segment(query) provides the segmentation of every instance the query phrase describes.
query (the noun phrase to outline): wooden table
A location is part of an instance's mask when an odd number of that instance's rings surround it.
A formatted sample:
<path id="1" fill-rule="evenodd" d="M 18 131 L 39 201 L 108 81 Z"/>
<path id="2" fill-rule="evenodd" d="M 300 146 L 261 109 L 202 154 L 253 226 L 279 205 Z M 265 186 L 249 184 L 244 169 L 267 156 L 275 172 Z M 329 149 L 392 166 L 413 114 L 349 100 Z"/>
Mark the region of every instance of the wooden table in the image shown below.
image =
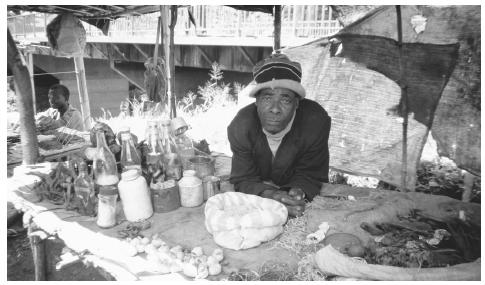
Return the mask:
<path id="1" fill-rule="evenodd" d="M 59 158 L 67 156 L 78 151 L 83 147 L 90 144 L 89 132 L 83 132 L 63 127 L 61 128 L 37 135 L 39 146 L 40 161 L 54 161 Z M 7 166 L 11 168 L 22 163 L 22 151 L 20 142 L 16 142 L 8 145 L 7 154 Z M 62 145 L 62 141 L 69 142 L 68 144 Z M 71 140 L 72 135 L 75 139 Z"/>
<path id="2" fill-rule="evenodd" d="M 15 175 L 8 179 L 7 200 L 13 203 L 16 208 L 24 212 L 27 217 L 31 217 L 32 222 L 46 236 L 56 236 L 65 242 L 66 246 L 81 256 L 96 267 L 110 274 L 117 280 L 161 280 L 186 280 L 187 278 L 179 273 L 162 275 L 151 269 L 149 262 L 142 255 L 130 256 L 126 253 L 126 245 L 118 236 L 118 231 L 122 229 L 128 224 L 125 220 L 111 229 L 102 229 L 96 226 L 96 218 L 81 216 L 73 211 L 68 211 L 47 201 L 37 202 L 30 189 L 40 180 L 36 175 L 18 174 L 22 171 L 16 171 Z M 201 246 L 205 253 L 210 254 L 217 246 L 205 228 L 204 221 L 204 204 L 194 208 L 181 208 L 168 213 L 156 213 L 148 219 L 151 223 L 151 227 L 141 233 L 147 237 L 159 232 L 162 239 L 171 246 L 179 245 L 190 249 L 196 246 Z M 256 271 L 266 262 L 286 262 L 295 270 L 298 260 L 294 253 L 282 248 L 274 248 L 270 242 L 253 249 L 238 251 L 224 249 L 225 263 L 223 267 L 224 272 L 212 279 L 220 280 L 228 276 L 230 270 L 235 268 L 240 269 L 244 268 Z M 224 174 L 223 166 L 229 161 L 227 157 L 220 157 L 215 166 L 219 165 L 217 173 Z M 53 164 L 45 162 L 43 171 L 47 173 Z M 222 183 L 223 191 L 231 191 L 231 185 Z M 123 220 L 122 213 L 117 219 Z"/>

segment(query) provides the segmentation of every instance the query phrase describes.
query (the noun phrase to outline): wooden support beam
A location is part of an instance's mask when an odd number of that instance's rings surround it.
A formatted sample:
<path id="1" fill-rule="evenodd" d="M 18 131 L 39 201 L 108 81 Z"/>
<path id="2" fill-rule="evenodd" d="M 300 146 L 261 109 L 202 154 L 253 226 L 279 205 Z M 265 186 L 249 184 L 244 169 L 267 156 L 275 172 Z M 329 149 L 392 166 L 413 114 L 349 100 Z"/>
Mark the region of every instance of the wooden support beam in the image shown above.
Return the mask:
<path id="1" fill-rule="evenodd" d="M 122 53 L 116 44 L 112 43 L 110 44 L 117 53 L 122 57 L 124 61 L 129 61 L 129 59 L 125 57 L 127 56 L 124 55 L 124 53 Z"/>
<path id="2" fill-rule="evenodd" d="M 75 56 L 74 59 L 76 74 L 78 89 L 80 105 L 81 105 L 81 110 L 84 126 L 84 130 L 91 130 L 91 123 L 90 106 L 88 93 L 85 74 L 84 61 L 82 56 Z"/>
<path id="3" fill-rule="evenodd" d="M 97 47 L 96 43 L 89 43 L 91 47 L 99 52 L 102 56 L 103 57 L 106 59 L 110 59 L 109 58 L 101 49 Z"/>
<path id="4" fill-rule="evenodd" d="M 63 7 L 59 6 L 51 6 L 58 9 L 63 10 L 76 14 L 81 14 L 87 16 L 93 16 L 95 15 L 86 11 L 80 10 L 76 10 Z"/>
<path id="5" fill-rule="evenodd" d="M 32 88 L 29 76 L 29 72 L 24 59 L 18 50 L 9 29 L 7 31 L 7 64 L 14 76 L 15 91 L 17 100 L 17 107 L 19 112 L 20 134 L 22 149 L 22 158 L 23 164 L 35 164 L 39 156 L 33 105 L 32 96 Z"/>
<path id="6" fill-rule="evenodd" d="M 97 10 L 102 12 L 106 12 L 107 14 L 111 13 L 111 11 L 106 9 L 101 8 L 97 6 L 89 5 L 85 5 L 85 6 L 95 10 Z"/>
<path id="7" fill-rule="evenodd" d="M 32 88 L 31 87 L 32 91 L 33 109 L 34 115 L 36 114 L 36 96 L 35 91 L 34 74 L 34 70 L 33 53 L 29 51 L 28 53 L 27 51 L 28 66 L 30 77 L 31 84 Z"/>
<path id="8" fill-rule="evenodd" d="M 145 60 L 148 58 L 148 54 L 144 52 L 138 44 L 133 44 L 133 45 L 138 52 L 143 56 Z"/>
<path id="9" fill-rule="evenodd" d="M 251 63 L 252 66 L 256 65 L 255 64 L 254 60 L 251 58 L 249 54 L 244 47 L 240 46 L 238 46 L 239 49 L 243 55 L 246 60 L 250 63 Z"/>
<path id="10" fill-rule="evenodd" d="M 46 262 L 47 264 L 46 256 L 45 243 L 45 239 L 39 235 L 35 233 L 34 227 L 31 222 L 28 227 L 28 234 L 30 245 L 32 252 L 33 261 L 34 265 L 34 277 L 35 281 L 47 281 L 47 269 Z"/>
<path id="11" fill-rule="evenodd" d="M 274 40 L 273 51 L 277 53 L 279 53 L 279 52 L 281 48 L 281 5 L 275 5 L 274 8 Z"/>
<path id="12" fill-rule="evenodd" d="M 174 28 L 176 24 L 177 18 L 177 6 L 173 5 L 167 6 L 161 6 L 162 32 L 163 38 L 162 42 L 164 47 L 164 51 L 166 65 L 167 83 L 167 89 L 168 105 L 170 112 L 170 118 L 176 117 L 175 90 L 175 80 L 174 51 Z M 168 24 L 168 19 L 170 19 L 170 24 Z"/>
<path id="13" fill-rule="evenodd" d="M 110 66 L 110 68 L 128 81 L 144 92 L 146 92 L 145 88 L 137 83 L 132 79 L 117 68 L 113 59 L 111 59 L 109 60 Z"/>
<path id="14" fill-rule="evenodd" d="M 214 61 L 210 57 L 200 46 L 196 45 L 195 47 L 196 47 L 199 52 L 200 52 L 202 56 L 206 61 L 209 65 L 209 66 L 213 66 L 212 65 Z"/>

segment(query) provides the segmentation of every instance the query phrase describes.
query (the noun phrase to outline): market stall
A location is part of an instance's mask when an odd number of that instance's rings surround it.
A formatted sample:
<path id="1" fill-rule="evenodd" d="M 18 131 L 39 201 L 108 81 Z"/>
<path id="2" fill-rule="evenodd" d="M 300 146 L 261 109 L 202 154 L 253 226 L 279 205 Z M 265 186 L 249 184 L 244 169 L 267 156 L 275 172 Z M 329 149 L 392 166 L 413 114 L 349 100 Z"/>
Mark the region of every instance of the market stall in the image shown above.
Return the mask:
<path id="1" fill-rule="evenodd" d="M 116 134 L 106 125 L 96 123 L 86 139 L 82 135 L 70 146 L 72 139 L 61 139 L 60 153 L 49 153 L 44 155 L 64 155 L 72 151 L 71 159 L 63 162 L 37 164 L 37 145 L 49 140 L 58 143 L 60 139 L 36 137 L 29 111 L 32 106 L 25 94 L 20 94 L 26 101 L 21 103 L 23 154 L 24 164 L 14 169 L 13 176 L 8 179 L 8 201 L 24 213 L 24 221 L 32 238 L 37 280 L 42 280 L 44 267 L 42 240 L 51 236 L 61 238 L 75 255 L 120 280 L 251 280 L 256 274 L 257 280 L 328 280 L 342 278 L 376 280 L 480 280 L 480 225 L 480 205 L 458 201 L 447 197 L 324 184 L 318 197 L 306 205 L 307 210 L 302 217 L 288 219 L 287 209 L 273 200 L 233 192 L 227 180 L 231 167 L 229 157 L 201 152 L 183 135 L 188 126 L 178 125 L 177 118 L 161 120 L 155 116 L 148 118 L 145 137 L 138 141 L 126 127 Z M 12 68 L 18 67 L 25 72 L 18 54 L 12 55 Z M 163 18 L 165 39 L 168 19 Z M 80 77 L 79 90 L 86 90 Z M 163 16 L 170 12 L 164 6 Z M 168 82 L 168 94 L 173 86 Z M 23 78 L 18 71 L 19 81 Z"/>

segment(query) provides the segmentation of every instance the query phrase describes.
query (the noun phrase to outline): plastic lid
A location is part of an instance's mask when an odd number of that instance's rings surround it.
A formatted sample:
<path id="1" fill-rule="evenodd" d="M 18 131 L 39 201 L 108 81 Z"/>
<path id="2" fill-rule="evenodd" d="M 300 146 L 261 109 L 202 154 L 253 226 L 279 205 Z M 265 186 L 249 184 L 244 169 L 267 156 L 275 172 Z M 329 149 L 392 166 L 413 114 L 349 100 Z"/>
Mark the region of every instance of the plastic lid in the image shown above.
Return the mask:
<path id="1" fill-rule="evenodd" d="M 130 132 L 130 128 L 127 126 L 122 126 L 121 128 L 120 126 L 119 133 Z"/>
<path id="2" fill-rule="evenodd" d="M 130 131 L 121 133 L 121 139 L 123 140 L 127 140 L 131 139 L 131 134 L 128 132 Z"/>
<path id="3" fill-rule="evenodd" d="M 133 169 L 129 169 L 131 170 L 124 171 L 121 175 L 122 180 L 132 180 L 136 179 L 140 175 L 138 171 L 139 170 Z"/>
<path id="4" fill-rule="evenodd" d="M 184 172 L 183 170 L 183 175 L 184 177 L 189 176 L 194 176 L 196 175 L 196 171 L 194 170 L 185 170 Z"/>
<path id="5" fill-rule="evenodd" d="M 161 126 L 167 127 L 171 125 L 171 121 L 167 119 L 163 119 L 165 120 L 161 120 L 160 125 L 161 123 Z"/>

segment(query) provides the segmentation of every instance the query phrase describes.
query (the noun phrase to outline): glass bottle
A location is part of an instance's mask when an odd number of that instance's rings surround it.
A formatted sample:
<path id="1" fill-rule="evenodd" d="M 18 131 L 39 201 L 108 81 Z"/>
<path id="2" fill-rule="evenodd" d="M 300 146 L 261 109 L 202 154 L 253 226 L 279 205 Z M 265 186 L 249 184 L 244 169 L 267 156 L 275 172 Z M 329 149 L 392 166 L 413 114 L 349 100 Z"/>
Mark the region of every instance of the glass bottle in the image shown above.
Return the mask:
<path id="1" fill-rule="evenodd" d="M 182 164 L 179 157 L 177 145 L 174 138 L 171 133 L 171 124 L 170 120 L 162 120 L 161 125 L 162 136 L 161 136 L 163 151 L 163 161 L 165 170 L 166 180 L 170 179 L 179 180 L 182 176 Z"/>
<path id="2" fill-rule="evenodd" d="M 149 122 L 146 133 L 146 152 L 145 156 L 147 173 L 145 178 L 146 178 L 148 183 L 152 183 L 163 182 L 165 179 L 163 164 L 163 149 L 159 129 L 156 123 L 154 124 Z"/>
<path id="3" fill-rule="evenodd" d="M 78 166 L 79 174 L 74 181 L 74 187 L 77 203 L 79 207 L 80 214 L 86 216 L 94 216 L 96 213 L 95 204 L 96 206 L 96 199 L 95 194 L 94 183 L 87 170 L 87 165 L 83 160 Z"/>
<path id="4" fill-rule="evenodd" d="M 102 185 L 116 185 L 119 181 L 116 162 L 115 158 L 113 154 L 107 146 L 105 136 L 103 130 L 96 131 L 97 147 L 95 158 L 93 162 L 93 170 L 96 184 L 101 186 Z"/>
<path id="5" fill-rule="evenodd" d="M 183 170 L 189 169 L 189 159 L 195 156 L 195 149 L 193 145 L 193 141 L 186 135 L 186 131 L 188 130 L 188 126 L 183 119 L 184 118 L 179 117 L 172 119 L 172 124 L 174 128 L 174 136 L 180 158 L 183 166 Z"/>
<path id="6" fill-rule="evenodd" d="M 121 133 L 121 137 L 122 149 L 120 162 L 123 172 L 131 169 L 135 169 L 141 173 L 141 159 L 137 151 L 135 146 L 130 131 Z"/>

